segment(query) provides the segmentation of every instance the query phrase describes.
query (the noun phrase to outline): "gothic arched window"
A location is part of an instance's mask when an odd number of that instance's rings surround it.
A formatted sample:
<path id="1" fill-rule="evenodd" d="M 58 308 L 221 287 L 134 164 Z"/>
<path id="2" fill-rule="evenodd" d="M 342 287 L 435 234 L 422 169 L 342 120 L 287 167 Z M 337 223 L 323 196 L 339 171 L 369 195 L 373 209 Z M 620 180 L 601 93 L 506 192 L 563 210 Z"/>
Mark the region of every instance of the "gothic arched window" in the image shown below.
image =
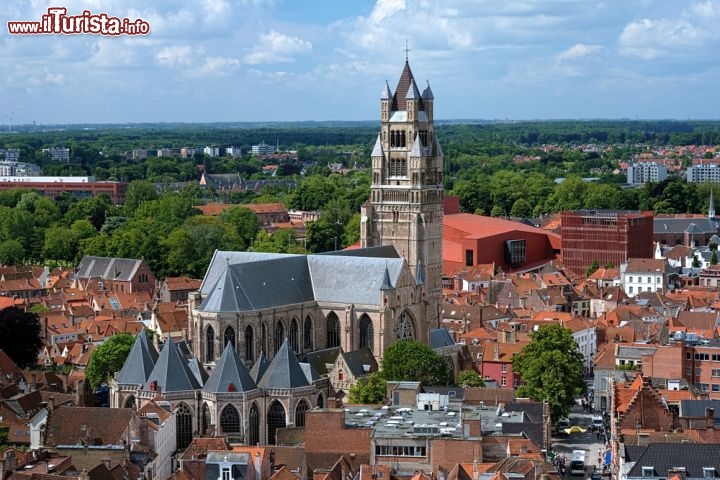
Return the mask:
<path id="1" fill-rule="evenodd" d="M 327 322 L 327 337 L 326 348 L 336 347 L 340 345 L 340 323 L 338 317 L 333 311 L 328 317 Z"/>
<path id="2" fill-rule="evenodd" d="M 370 318 L 365 314 L 361 318 L 359 325 L 359 334 L 360 332 L 359 341 L 360 339 L 359 347 L 362 348 L 368 347 L 372 352 L 374 343 L 374 333 L 373 324 Z"/>
<path id="3" fill-rule="evenodd" d="M 211 416 L 209 408 L 207 403 L 203 403 L 202 410 L 200 435 L 206 435 L 211 425 Z"/>
<path id="4" fill-rule="evenodd" d="M 295 427 L 300 427 L 305 426 L 305 414 L 309 409 L 309 405 L 305 399 L 299 401 L 296 407 L 295 414 Z"/>
<path id="5" fill-rule="evenodd" d="M 317 398 L 317 407 L 320 408 L 324 408 L 324 397 L 322 393 L 320 393 Z"/>
<path id="6" fill-rule="evenodd" d="M 240 415 L 238 411 L 232 404 L 228 404 L 222 411 L 219 422 L 220 426 L 220 430 L 222 434 L 231 433 L 240 433 Z"/>
<path id="7" fill-rule="evenodd" d="M 415 331 L 412 320 L 407 312 L 403 312 L 400 316 L 397 323 L 397 340 L 408 340 L 415 339 Z"/>
<path id="8" fill-rule="evenodd" d="M 269 408 L 267 416 L 267 427 L 268 437 L 267 444 L 272 445 L 276 444 L 276 432 L 278 428 L 286 428 L 286 420 L 284 406 L 278 401 L 276 400 L 272 402 Z"/>
<path id="9" fill-rule="evenodd" d="M 248 414 L 249 420 L 248 445 L 257 445 L 259 442 L 259 413 L 257 405 L 255 402 L 253 402 L 250 409 Z"/>
<path id="10" fill-rule="evenodd" d="M 307 315 L 304 321 L 303 330 L 303 336 L 304 350 L 313 350 L 313 326 L 311 316 Z"/>
<path id="11" fill-rule="evenodd" d="M 288 339 L 291 348 L 296 354 L 299 350 L 298 339 L 299 331 L 297 319 L 293 318 L 290 323 Z"/>
<path id="12" fill-rule="evenodd" d="M 254 361 L 254 332 L 251 326 L 249 324 L 245 330 L 245 361 Z"/>
<path id="13" fill-rule="evenodd" d="M 281 320 L 277 322 L 275 329 L 274 342 L 274 353 L 278 352 L 284 340 L 285 334 L 285 329 L 283 324 Z"/>
<path id="14" fill-rule="evenodd" d="M 235 349 L 235 341 L 236 343 L 235 331 L 233 327 L 229 326 L 225 329 L 223 339 L 223 349 L 228 343 L 232 343 L 232 348 Z"/>
<path id="15" fill-rule="evenodd" d="M 206 354 L 205 361 L 210 362 L 214 361 L 215 357 L 215 337 L 214 330 L 212 326 L 208 326 L 206 330 Z"/>
<path id="16" fill-rule="evenodd" d="M 193 437 L 192 418 L 193 417 L 192 412 L 188 405 L 184 403 L 180 403 L 177 408 L 176 419 L 176 440 L 177 448 L 184 449 L 191 443 Z"/>

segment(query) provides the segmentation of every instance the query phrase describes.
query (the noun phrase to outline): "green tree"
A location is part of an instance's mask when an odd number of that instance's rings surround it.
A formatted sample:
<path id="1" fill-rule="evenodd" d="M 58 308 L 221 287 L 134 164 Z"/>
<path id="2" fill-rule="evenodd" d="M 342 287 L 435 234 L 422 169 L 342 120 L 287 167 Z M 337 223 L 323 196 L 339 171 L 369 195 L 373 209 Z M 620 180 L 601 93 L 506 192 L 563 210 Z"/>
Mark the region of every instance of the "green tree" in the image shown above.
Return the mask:
<path id="1" fill-rule="evenodd" d="M 559 324 L 544 325 L 531 334 L 531 342 L 513 357 L 512 365 L 513 371 L 519 375 L 522 382 L 515 395 L 519 397 L 528 397 L 536 401 L 547 401 L 550 407 L 552 419 L 556 421 L 568 415 L 578 396 L 585 392 L 586 386 L 583 379 L 583 356 L 572 336 L 571 331 Z"/>
<path id="2" fill-rule="evenodd" d="M 513 204 L 510 213 L 511 217 L 521 217 L 519 218 L 531 217 L 533 212 L 533 207 L 526 199 L 522 198 L 516 200 Z"/>
<path id="3" fill-rule="evenodd" d="M 5 266 L 18 265 L 22 262 L 25 256 L 25 251 L 22 244 L 19 241 L 12 239 L 0 242 L 0 264 Z"/>
<path id="4" fill-rule="evenodd" d="M 384 379 L 390 381 L 418 381 L 425 385 L 451 385 L 450 373 L 446 361 L 428 345 L 412 340 L 398 340 L 392 344 L 385 350 L 382 360 L 381 374 Z"/>
<path id="5" fill-rule="evenodd" d="M 484 381 L 480 375 L 476 371 L 472 370 L 464 370 L 459 372 L 456 376 L 455 384 L 459 387 L 484 387 L 485 385 Z"/>
<path id="6" fill-rule="evenodd" d="M 98 388 L 101 384 L 106 382 L 109 378 L 121 369 L 133 345 L 135 338 L 129 334 L 117 334 L 106 340 L 92 352 L 85 371 L 85 375 L 93 388 Z"/>
<path id="7" fill-rule="evenodd" d="M 701 264 L 699 258 L 698 259 L 697 255 L 693 254 L 692 267 L 695 268 L 700 268 L 701 266 Z"/>
<path id="8" fill-rule="evenodd" d="M 124 206 L 126 211 L 130 214 L 134 213 L 137 208 L 142 204 L 148 201 L 154 200 L 158 198 L 157 193 L 152 183 L 146 180 L 135 180 L 130 182 L 125 196 L 125 202 Z"/>
<path id="9" fill-rule="evenodd" d="M 242 241 L 244 246 L 239 248 L 243 250 L 250 246 L 251 241 L 256 237 L 259 230 L 259 222 L 255 213 L 250 209 L 240 206 L 234 206 L 223 211 L 220 215 L 220 219 L 233 227 Z"/>
<path id="10" fill-rule="evenodd" d="M 589 267 L 587 268 L 586 273 L 586 277 L 590 277 L 594 272 L 598 270 L 599 266 L 599 263 L 597 259 L 594 259 Z"/>
<path id="11" fill-rule="evenodd" d="M 42 345 L 42 341 L 40 338 L 40 323 L 38 317 L 35 313 L 26 312 L 16 307 L 11 307 L 0 310 L 0 350 L 4 351 L 18 366 L 22 368 L 37 364 L 37 356 Z"/>
<path id="12" fill-rule="evenodd" d="M 386 398 L 387 386 L 386 380 L 377 372 L 369 375 L 367 379 L 359 380 L 352 385 L 349 390 L 349 399 L 352 404 L 379 404 Z"/>
<path id="13" fill-rule="evenodd" d="M 717 250 L 713 250 L 712 253 L 711 257 L 710 262 L 711 265 L 715 265 L 718 263 L 718 259 Z"/>

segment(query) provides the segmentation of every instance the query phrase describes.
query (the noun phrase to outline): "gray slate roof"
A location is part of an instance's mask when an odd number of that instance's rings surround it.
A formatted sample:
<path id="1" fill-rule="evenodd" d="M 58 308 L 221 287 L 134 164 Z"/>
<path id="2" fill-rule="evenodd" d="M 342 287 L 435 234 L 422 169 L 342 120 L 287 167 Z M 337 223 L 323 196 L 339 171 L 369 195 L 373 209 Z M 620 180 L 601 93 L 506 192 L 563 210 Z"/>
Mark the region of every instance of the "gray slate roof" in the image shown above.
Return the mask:
<path id="1" fill-rule="evenodd" d="M 299 363 L 306 377 L 307 381 L 311 384 L 321 378 L 320 374 L 313 368 L 311 364 L 307 363 Z"/>
<path id="2" fill-rule="evenodd" d="M 264 354 L 264 352 L 261 352 L 260 355 L 254 364 L 250 371 L 250 377 L 254 380 L 256 384 L 259 383 L 270 364 L 269 360 Z"/>
<path id="3" fill-rule="evenodd" d="M 135 341 L 122 368 L 118 374 L 116 379 L 119 384 L 144 385 L 153 369 L 158 358 L 158 353 L 153 344 L 149 342 L 144 327 L 136 337 Z"/>
<path id="4" fill-rule="evenodd" d="M 161 351 L 155 366 L 144 385 L 144 390 L 150 390 L 150 384 L 155 381 L 162 392 L 195 390 L 200 389 L 201 386 L 195 375 L 188 366 L 187 360 L 183 357 L 178 348 L 172 340 L 167 339 Z"/>
<path id="5" fill-rule="evenodd" d="M 105 280 L 130 281 L 141 264 L 143 260 L 120 258 L 103 257 L 93 256 L 84 256 L 78 266 L 74 276 L 77 279 L 81 279 L 100 278 Z"/>
<path id="6" fill-rule="evenodd" d="M 196 357 L 192 357 L 187 360 L 188 364 L 188 367 L 193 374 L 200 385 L 204 385 L 208 379 L 209 375 L 198 358 Z"/>
<path id="7" fill-rule="evenodd" d="M 455 342 L 449 332 L 446 328 L 441 328 L 437 329 L 430 330 L 430 345 L 433 349 L 446 347 L 455 345 Z"/>
<path id="8" fill-rule="evenodd" d="M 229 341 L 209 378 L 202 388 L 205 392 L 218 393 L 231 391 L 246 392 L 257 389 L 256 382 L 251 378 L 250 374 L 240 359 L 235 350 Z M 232 383 L 234 390 L 229 389 Z"/>
<path id="9" fill-rule="evenodd" d="M 704 418 L 706 414 L 706 409 L 709 408 L 714 409 L 713 416 L 715 425 L 720 424 L 720 400 L 681 400 L 679 408 L 679 418 Z"/>
<path id="10" fill-rule="evenodd" d="M 229 265 L 278 258 L 292 257 L 298 255 L 274 253 L 252 252 L 241 252 L 216 250 L 200 286 L 200 290 L 203 295 L 207 295 L 214 286 L 221 275 Z"/>
<path id="11" fill-rule="evenodd" d="M 362 378 L 374 372 L 378 371 L 378 365 L 372 352 L 368 347 L 348 352 L 341 352 L 340 354 L 344 359 L 345 363 L 348 368 L 356 378 Z M 366 365 L 370 367 L 367 372 L 365 369 Z"/>
<path id="12" fill-rule="evenodd" d="M 274 357 L 267 370 L 258 383 L 258 387 L 269 389 L 287 389 L 304 387 L 310 385 L 307 378 L 300 365 L 286 338 L 279 350 Z"/>
<path id="13" fill-rule="evenodd" d="M 654 467 L 654 477 L 666 478 L 669 470 L 675 467 L 684 467 L 686 471 L 686 478 L 704 478 L 703 467 L 714 467 L 717 476 L 720 471 L 720 444 L 665 443 L 647 444 L 643 453 L 638 456 L 635 464 L 627 474 L 628 478 L 639 478 L 643 477 L 642 467 Z"/>
<path id="14" fill-rule="evenodd" d="M 216 279 L 211 288 L 205 289 L 207 296 L 197 309 L 207 312 L 235 312 L 256 310 L 313 301 L 333 302 L 362 305 L 380 305 L 382 300 L 382 290 L 388 277 L 392 285 L 397 283 L 405 263 L 404 259 L 398 257 L 393 247 L 377 249 L 362 249 L 359 254 L 290 255 L 282 257 L 269 257 L 261 259 L 251 252 L 233 252 L 233 261 L 226 262 L 222 269 L 214 259 L 203 282 L 203 289 L 212 278 Z M 363 252 L 372 256 L 363 256 Z"/>
<path id="15" fill-rule="evenodd" d="M 653 228 L 654 234 L 673 233 L 683 233 L 688 230 L 691 224 L 694 224 L 693 233 L 717 233 L 719 225 L 717 221 L 713 221 L 707 218 L 656 218 L 653 219 Z"/>
<path id="16" fill-rule="evenodd" d="M 332 366 L 335 362 L 342 349 L 338 346 L 310 352 L 306 353 L 305 359 L 316 371 L 322 375 L 328 375 L 328 365 Z"/>

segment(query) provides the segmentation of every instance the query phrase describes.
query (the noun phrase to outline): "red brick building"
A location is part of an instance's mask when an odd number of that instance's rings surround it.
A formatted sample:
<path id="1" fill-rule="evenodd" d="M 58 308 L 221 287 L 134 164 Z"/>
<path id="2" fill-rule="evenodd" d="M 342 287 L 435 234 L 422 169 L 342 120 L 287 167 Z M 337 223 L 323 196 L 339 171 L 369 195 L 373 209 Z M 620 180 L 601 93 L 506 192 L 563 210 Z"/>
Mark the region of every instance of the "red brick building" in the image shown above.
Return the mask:
<path id="1" fill-rule="evenodd" d="M 602 266 L 611 263 L 616 267 L 630 258 L 653 258 L 653 212 L 596 210 L 562 211 L 561 219 L 562 257 L 564 266 L 575 274 L 583 275 L 595 260 Z"/>

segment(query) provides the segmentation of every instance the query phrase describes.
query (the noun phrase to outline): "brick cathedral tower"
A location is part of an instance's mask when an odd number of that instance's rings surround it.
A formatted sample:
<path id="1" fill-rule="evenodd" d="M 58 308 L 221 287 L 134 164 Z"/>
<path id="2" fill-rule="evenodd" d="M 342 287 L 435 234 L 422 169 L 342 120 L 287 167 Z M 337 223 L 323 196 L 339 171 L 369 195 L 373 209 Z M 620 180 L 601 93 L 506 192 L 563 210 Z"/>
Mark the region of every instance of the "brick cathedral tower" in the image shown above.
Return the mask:
<path id="1" fill-rule="evenodd" d="M 418 285 L 423 285 L 423 295 L 427 303 L 427 316 L 425 320 L 430 328 L 439 328 L 439 308 L 441 300 L 443 201 L 443 153 L 434 133 L 433 109 L 434 97 L 429 85 L 420 93 L 406 57 L 405 65 L 394 93 L 386 83 L 380 99 L 381 128 L 371 154 L 372 168 L 371 197 L 362 208 L 361 247 L 392 245 L 406 260 Z"/>

